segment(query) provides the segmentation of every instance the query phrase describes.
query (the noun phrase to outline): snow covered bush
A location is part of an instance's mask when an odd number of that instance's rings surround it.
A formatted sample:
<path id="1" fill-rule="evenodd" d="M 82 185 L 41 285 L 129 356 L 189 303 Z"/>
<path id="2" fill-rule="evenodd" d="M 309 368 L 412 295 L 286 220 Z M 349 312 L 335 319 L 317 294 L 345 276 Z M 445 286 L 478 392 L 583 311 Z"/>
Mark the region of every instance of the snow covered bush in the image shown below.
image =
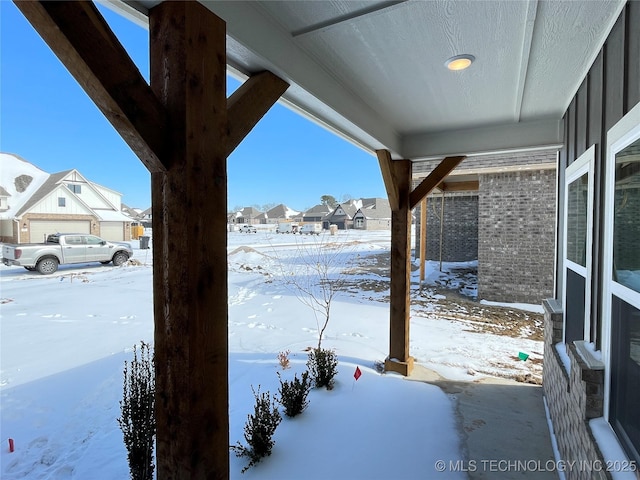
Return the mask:
<path id="1" fill-rule="evenodd" d="M 149 344 L 141 342 L 139 358 L 137 348 L 134 344 L 134 356 L 129 365 L 125 360 L 124 374 L 123 398 L 120 402 L 121 416 L 117 421 L 123 433 L 124 442 L 127 449 L 130 474 L 131 480 L 150 480 L 154 478 L 154 464 L 153 459 L 154 439 L 156 432 L 155 409 L 155 384 L 154 361 Z"/>
<path id="2" fill-rule="evenodd" d="M 257 392 L 252 388 L 255 399 L 254 414 L 249 416 L 244 428 L 244 436 L 249 446 L 245 446 L 238 442 L 236 446 L 231 446 L 238 457 L 245 456 L 249 458 L 249 464 L 243 468 L 242 473 L 259 462 L 263 457 L 271 455 L 271 451 L 274 444 L 272 437 L 282 418 L 275 404 L 275 398 L 270 397 L 269 392 L 260 394 L 260 385 Z"/>
<path id="3" fill-rule="evenodd" d="M 286 415 L 289 417 L 294 417 L 302 412 L 308 405 L 307 397 L 311 387 L 311 381 L 308 370 L 302 373 L 300 380 L 295 373 L 292 381 L 282 381 L 279 374 L 280 385 L 279 392 L 280 396 L 279 401 L 283 407 Z"/>
<path id="4" fill-rule="evenodd" d="M 329 390 L 333 389 L 334 383 L 334 378 L 337 373 L 337 366 L 338 362 L 337 357 L 334 351 L 328 349 L 314 348 L 309 351 L 307 363 L 310 373 L 316 387 L 318 388 L 325 387 Z"/>

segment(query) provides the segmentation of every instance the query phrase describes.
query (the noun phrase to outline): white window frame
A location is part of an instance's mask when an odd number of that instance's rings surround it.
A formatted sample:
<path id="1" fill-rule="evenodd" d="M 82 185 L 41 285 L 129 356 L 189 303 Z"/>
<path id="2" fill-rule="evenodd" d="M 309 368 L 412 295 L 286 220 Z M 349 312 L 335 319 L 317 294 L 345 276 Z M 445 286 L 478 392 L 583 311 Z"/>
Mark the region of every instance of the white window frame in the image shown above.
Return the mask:
<path id="1" fill-rule="evenodd" d="M 585 342 L 591 342 L 591 328 L 590 322 L 591 304 L 591 291 L 593 246 L 593 222 L 594 176 L 595 145 L 593 145 L 565 169 L 564 211 L 563 234 L 564 241 L 563 250 L 562 284 L 563 292 L 563 311 L 566 312 L 567 292 L 567 283 L 566 267 L 585 278 L 584 333 L 583 337 Z M 568 211 L 569 185 L 587 173 L 587 215 L 585 256 L 586 260 L 586 267 L 567 259 L 568 239 Z M 563 342 L 566 342 L 566 320 L 563 325 Z"/>
<path id="2" fill-rule="evenodd" d="M 611 359 L 612 355 L 611 334 L 611 298 L 612 294 L 640 309 L 640 294 L 629 288 L 613 280 L 613 242 L 615 179 L 615 155 L 626 147 L 640 138 L 640 104 L 638 104 L 607 132 L 607 141 L 604 197 L 604 233 L 603 250 L 604 254 L 602 287 L 603 291 L 603 297 L 601 314 L 602 322 L 602 356 L 605 367 L 604 417 L 609 421 L 609 417 L 611 394 Z"/>

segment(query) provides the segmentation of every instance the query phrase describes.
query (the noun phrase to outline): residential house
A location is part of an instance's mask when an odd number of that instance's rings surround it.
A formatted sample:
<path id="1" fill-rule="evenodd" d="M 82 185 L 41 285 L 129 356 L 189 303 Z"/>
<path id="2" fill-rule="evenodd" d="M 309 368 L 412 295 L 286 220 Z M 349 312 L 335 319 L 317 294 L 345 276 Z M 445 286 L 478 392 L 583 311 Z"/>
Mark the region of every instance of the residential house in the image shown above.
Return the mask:
<path id="1" fill-rule="evenodd" d="M 238 223 L 238 217 L 240 216 L 240 212 L 238 211 L 236 212 L 231 212 L 227 214 L 227 222 L 228 226 L 232 226 Z"/>
<path id="2" fill-rule="evenodd" d="M 133 221 L 137 222 L 141 221 L 142 217 L 143 210 L 138 208 L 133 208 L 123 203 L 121 205 L 121 209 L 122 213 L 130 217 Z"/>
<path id="3" fill-rule="evenodd" d="M 328 205 L 322 204 L 318 204 L 302 213 L 301 221 L 305 223 L 316 222 L 323 222 L 326 216 L 330 214 L 332 210 Z"/>
<path id="4" fill-rule="evenodd" d="M 0 154 L 0 184 L 6 193 L 7 209 L 0 211 L 0 237 L 2 241 L 19 243 L 34 242 L 42 242 L 48 234 L 59 232 L 91 233 L 108 240 L 119 241 L 130 239 L 130 230 L 131 218 L 121 212 L 121 194 L 110 189 L 87 180 L 81 173 L 74 169 L 49 175 L 18 156 L 8 154 Z"/>
<path id="5" fill-rule="evenodd" d="M 391 230 L 391 210 L 388 199 L 376 198 L 370 199 L 362 199 L 362 206 L 356 212 L 353 217 L 353 228 L 364 230 Z"/>
<path id="6" fill-rule="evenodd" d="M 126 215 L 131 218 L 131 239 L 140 239 L 140 237 L 145 235 L 145 228 L 147 228 L 143 223 L 143 210 L 138 208 L 132 208 L 122 203 L 121 209 L 122 213 Z"/>
<path id="7" fill-rule="evenodd" d="M 139 216 L 139 220 L 144 227 L 147 228 L 152 228 L 152 209 L 150 206 L 149 208 L 141 212 Z"/>
<path id="8" fill-rule="evenodd" d="M 466 158 L 426 200 L 427 210 L 425 228 L 426 259 L 453 262 L 478 260 L 478 298 L 492 301 L 540 304 L 542 300 L 553 295 L 554 282 L 555 232 L 556 170 L 557 150 L 544 150 Z M 413 178 L 415 184 L 428 175 L 438 163 L 425 161 L 414 167 Z M 421 222 L 417 222 L 415 258 L 421 257 Z M 416 216 L 422 218 L 419 206 Z"/>
<path id="9" fill-rule="evenodd" d="M 264 213 L 260 211 L 253 207 L 244 207 L 237 215 L 235 223 L 240 224 L 258 224 L 262 223 L 260 219 L 264 219 Z"/>
<path id="10" fill-rule="evenodd" d="M 358 200 L 349 200 L 349 201 L 338 204 L 333 211 L 322 220 L 324 230 L 325 229 L 329 229 L 330 225 L 336 225 L 339 230 L 347 230 L 353 228 L 353 219 L 358 209 L 362 206 L 362 202 Z"/>
<path id="11" fill-rule="evenodd" d="M 266 211 L 266 223 L 272 224 L 276 224 L 282 222 L 291 221 L 301 213 L 290 208 L 283 204 L 280 204 Z"/>
<path id="12" fill-rule="evenodd" d="M 11 195 L 9 193 L 6 189 L 0 186 L 0 212 L 2 212 L 8 210 L 9 206 L 8 200 Z"/>

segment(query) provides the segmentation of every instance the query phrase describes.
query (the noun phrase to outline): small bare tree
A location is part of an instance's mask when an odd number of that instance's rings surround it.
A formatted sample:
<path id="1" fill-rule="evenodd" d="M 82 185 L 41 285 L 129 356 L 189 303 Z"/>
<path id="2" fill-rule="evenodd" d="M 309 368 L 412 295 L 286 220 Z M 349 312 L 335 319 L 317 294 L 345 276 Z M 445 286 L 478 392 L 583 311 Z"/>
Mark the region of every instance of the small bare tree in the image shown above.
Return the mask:
<path id="1" fill-rule="evenodd" d="M 313 312 L 318 330 L 318 351 L 322 346 L 322 341 L 330 319 L 332 301 L 344 290 L 345 282 L 345 276 L 344 269 L 351 260 L 350 244 L 346 242 L 328 242 L 326 234 L 314 237 L 297 240 L 295 257 L 288 262 L 278 257 L 281 277 L 283 284 L 296 295 L 297 299 L 304 305 L 310 308 Z"/>

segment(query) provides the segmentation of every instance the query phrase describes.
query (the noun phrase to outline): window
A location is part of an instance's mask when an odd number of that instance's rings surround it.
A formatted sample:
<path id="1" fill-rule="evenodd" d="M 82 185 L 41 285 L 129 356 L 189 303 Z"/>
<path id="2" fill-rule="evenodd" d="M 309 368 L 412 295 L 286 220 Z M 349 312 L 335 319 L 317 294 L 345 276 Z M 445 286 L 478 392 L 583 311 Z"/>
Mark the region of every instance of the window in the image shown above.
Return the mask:
<path id="1" fill-rule="evenodd" d="M 588 174 L 585 173 L 569 184 L 567 195 L 567 259 L 577 264 L 586 268 L 587 233 L 588 211 Z"/>
<path id="2" fill-rule="evenodd" d="M 640 382 L 640 250 L 638 246 L 640 237 L 640 104 L 633 108 L 607 132 L 607 146 L 604 218 L 603 292 L 602 300 L 603 334 L 602 350 L 605 367 L 605 411 L 608 415 L 608 420 L 630 459 L 640 462 L 640 391 L 637 387 Z"/>
<path id="3" fill-rule="evenodd" d="M 613 214 L 614 221 L 613 230 L 613 260 L 612 279 L 618 283 L 640 293 L 640 138 L 616 154 Z"/>
<path id="4" fill-rule="evenodd" d="M 66 201 L 65 197 L 58 197 L 58 207 L 65 207 L 66 205 Z"/>
<path id="5" fill-rule="evenodd" d="M 79 184 L 66 184 L 66 185 L 72 192 L 76 194 L 80 194 L 81 192 L 81 185 Z"/>
<path id="6" fill-rule="evenodd" d="M 85 239 L 85 243 L 89 245 L 98 245 L 102 244 L 102 239 L 98 237 L 92 236 L 86 236 Z"/>
<path id="7" fill-rule="evenodd" d="M 593 217 L 592 213 L 593 195 L 593 169 L 595 154 L 595 147 L 591 146 L 587 151 L 566 168 L 565 175 L 565 214 L 564 219 L 565 229 L 563 285 L 563 297 L 565 317 L 564 328 L 564 343 L 580 340 L 593 341 L 590 308 L 591 303 L 592 225 Z"/>

